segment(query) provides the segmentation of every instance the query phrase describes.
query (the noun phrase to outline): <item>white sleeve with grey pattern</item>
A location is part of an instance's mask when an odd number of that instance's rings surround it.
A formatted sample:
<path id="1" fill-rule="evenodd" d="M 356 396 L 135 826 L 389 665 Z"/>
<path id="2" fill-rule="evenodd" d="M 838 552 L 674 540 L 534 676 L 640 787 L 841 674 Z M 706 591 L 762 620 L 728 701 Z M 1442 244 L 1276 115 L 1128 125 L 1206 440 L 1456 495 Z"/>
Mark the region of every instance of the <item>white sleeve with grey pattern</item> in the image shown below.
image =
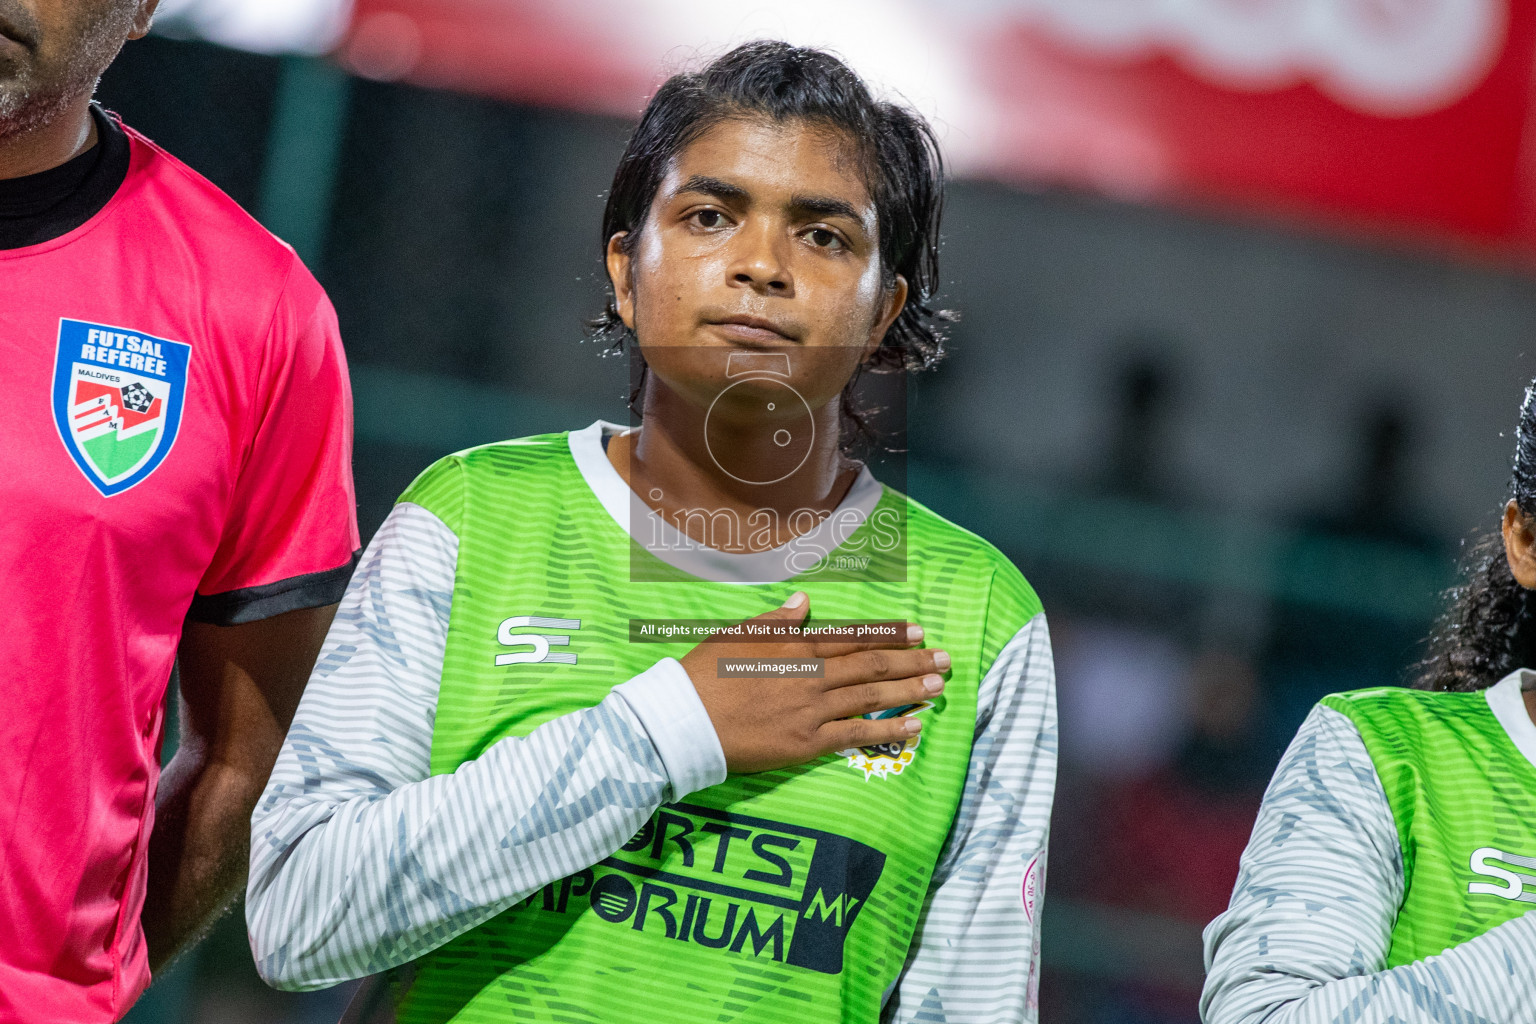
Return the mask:
<path id="1" fill-rule="evenodd" d="M 1045 872 L 1045 854 L 1057 766 L 1057 729 L 1053 662 L 1044 614 L 1036 614 L 1006 645 L 980 683 L 976 734 L 961 804 L 930 886 L 927 902 L 903 972 L 886 1005 L 882 1020 L 899 1024 L 1016 1024 L 1038 1020 L 1039 925 Z"/>
<path id="2" fill-rule="evenodd" d="M 303 990 L 325 987 L 407 963 L 499 913 L 550 882 L 598 862 L 633 836 L 660 805 L 726 778 L 725 761 L 707 714 L 680 663 L 668 658 L 620 686 L 597 706 L 552 720 L 523 738 L 507 737 L 451 774 L 430 775 L 430 752 L 457 556 L 457 538 L 437 517 L 417 504 L 399 503 L 376 534 L 346 591 L 264 793 L 253 814 L 246 920 L 258 971 L 274 987 Z"/>
<path id="3" fill-rule="evenodd" d="M 1266 793 L 1228 910 L 1205 929 L 1206 982 L 1201 1000 L 1202 1019 L 1208 1024 L 1511 1024 L 1529 1021 L 1536 1002 L 1536 916 L 1519 917 L 1438 955 L 1386 970 L 1391 931 L 1404 895 L 1402 856 L 1394 819 L 1371 758 L 1353 722 L 1328 706 L 1315 707 L 1287 750 Z"/>

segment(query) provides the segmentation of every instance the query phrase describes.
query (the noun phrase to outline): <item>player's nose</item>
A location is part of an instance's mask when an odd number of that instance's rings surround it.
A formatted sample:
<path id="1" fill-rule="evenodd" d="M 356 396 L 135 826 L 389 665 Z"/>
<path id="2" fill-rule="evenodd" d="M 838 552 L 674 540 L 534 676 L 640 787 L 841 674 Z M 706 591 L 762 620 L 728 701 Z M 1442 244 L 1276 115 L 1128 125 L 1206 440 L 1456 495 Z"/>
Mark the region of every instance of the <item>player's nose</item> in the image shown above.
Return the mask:
<path id="1" fill-rule="evenodd" d="M 782 297 L 793 297 L 794 281 L 789 267 L 787 235 L 775 225 L 765 220 L 749 223 L 735 236 L 733 257 L 726 272 L 731 286 L 749 288 L 760 293 Z"/>

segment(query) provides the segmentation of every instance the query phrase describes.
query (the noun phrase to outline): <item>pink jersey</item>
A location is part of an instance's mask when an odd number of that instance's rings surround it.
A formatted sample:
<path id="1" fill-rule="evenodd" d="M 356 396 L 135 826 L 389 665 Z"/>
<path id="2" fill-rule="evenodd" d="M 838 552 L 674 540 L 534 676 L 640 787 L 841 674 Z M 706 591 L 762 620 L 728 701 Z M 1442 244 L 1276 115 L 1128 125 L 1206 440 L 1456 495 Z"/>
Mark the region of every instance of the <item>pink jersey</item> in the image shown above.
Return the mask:
<path id="1" fill-rule="evenodd" d="M 0 614 L 6 616 L 0 748 L 0 1022 L 111 1022 L 124 1014 L 150 980 L 140 923 L 166 688 L 185 618 L 230 625 L 339 599 L 359 542 L 350 472 L 352 415 L 345 362 L 332 307 L 299 259 L 216 188 L 139 135 L 132 134 L 128 177 L 107 205 L 84 225 L 50 242 L 0 252 L 0 508 Z"/>

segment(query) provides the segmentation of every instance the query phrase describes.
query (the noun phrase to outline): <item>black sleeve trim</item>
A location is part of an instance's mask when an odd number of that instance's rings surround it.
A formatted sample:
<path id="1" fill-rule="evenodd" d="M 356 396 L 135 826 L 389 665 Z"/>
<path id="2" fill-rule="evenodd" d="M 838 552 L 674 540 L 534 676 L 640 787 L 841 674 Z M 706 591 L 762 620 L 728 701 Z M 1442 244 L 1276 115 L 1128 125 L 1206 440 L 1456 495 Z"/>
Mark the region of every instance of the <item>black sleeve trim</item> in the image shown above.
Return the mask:
<path id="1" fill-rule="evenodd" d="M 335 604 L 340 601 L 361 555 L 360 548 L 344 564 L 332 569 L 297 576 L 267 584 L 208 595 L 196 594 L 188 613 L 189 620 L 221 626 L 229 626 L 262 620 L 287 612 Z"/>

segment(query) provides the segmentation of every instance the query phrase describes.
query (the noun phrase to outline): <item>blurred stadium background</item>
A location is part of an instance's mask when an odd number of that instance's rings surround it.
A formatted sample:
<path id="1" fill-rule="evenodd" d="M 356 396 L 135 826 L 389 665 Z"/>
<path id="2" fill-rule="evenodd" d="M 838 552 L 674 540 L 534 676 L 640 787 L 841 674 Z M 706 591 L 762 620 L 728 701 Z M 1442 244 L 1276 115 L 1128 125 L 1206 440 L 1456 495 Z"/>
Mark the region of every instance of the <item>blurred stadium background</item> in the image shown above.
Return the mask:
<path id="1" fill-rule="evenodd" d="M 357 400 L 356 470 L 365 538 L 414 474 L 437 456 L 476 442 L 624 417 L 625 367 L 583 343 L 582 321 L 600 307 L 600 200 L 632 119 L 665 72 L 754 36 L 829 46 L 936 120 L 953 170 L 942 254 L 947 303 L 962 311 L 948 364 L 911 389 L 909 488 L 915 497 L 1002 546 L 1043 594 L 1057 648 L 1063 755 L 1044 923 L 1043 1019 L 1054 1024 L 1183 1024 L 1197 1020 L 1201 927 L 1224 906 L 1264 783 L 1307 707 L 1324 692 L 1402 681 L 1470 531 L 1489 527 L 1503 496 L 1517 402 L 1536 369 L 1536 150 L 1531 149 L 1536 7 L 1507 0 L 817 0 L 725 4 L 696 0 L 165 0 L 156 36 L 130 45 L 100 86 L 101 100 L 229 192 L 304 255 L 338 306 Z M 350 990 L 298 996 L 267 991 L 254 976 L 239 911 L 153 986 L 132 1022 L 335 1022 Z"/>

